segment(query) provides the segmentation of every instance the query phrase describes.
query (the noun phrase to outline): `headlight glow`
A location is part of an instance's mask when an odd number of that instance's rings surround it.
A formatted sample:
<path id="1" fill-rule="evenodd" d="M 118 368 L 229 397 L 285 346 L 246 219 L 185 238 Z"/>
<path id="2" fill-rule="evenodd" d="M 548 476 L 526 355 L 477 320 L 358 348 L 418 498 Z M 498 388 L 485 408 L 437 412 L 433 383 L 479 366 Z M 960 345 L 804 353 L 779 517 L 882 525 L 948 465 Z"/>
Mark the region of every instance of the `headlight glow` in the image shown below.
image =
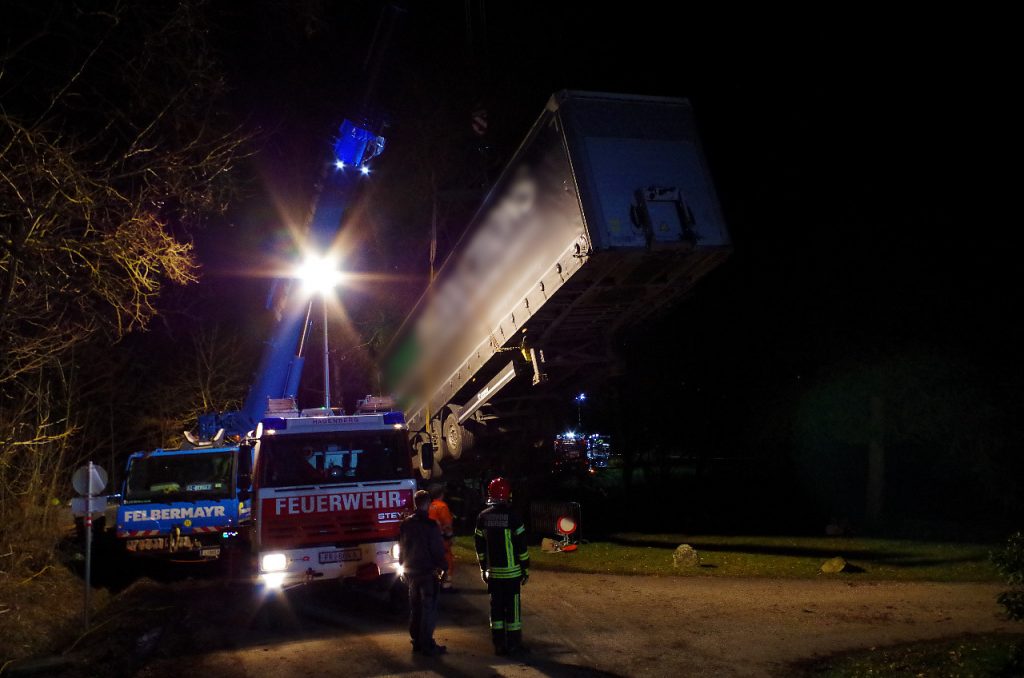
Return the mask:
<path id="1" fill-rule="evenodd" d="M 267 589 L 281 589 L 285 575 L 283 572 L 277 572 L 275 573 L 267 573 L 262 575 L 263 582 Z"/>
<path id="2" fill-rule="evenodd" d="M 391 549 L 391 555 L 392 559 L 397 560 L 399 559 L 401 550 L 399 544 L 395 543 Z"/>
<path id="3" fill-rule="evenodd" d="M 263 556 L 261 560 L 261 570 L 268 572 L 273 572 L 286 569 L 287 565 L 287 559 L 284 553 L 271 553 Z"/>

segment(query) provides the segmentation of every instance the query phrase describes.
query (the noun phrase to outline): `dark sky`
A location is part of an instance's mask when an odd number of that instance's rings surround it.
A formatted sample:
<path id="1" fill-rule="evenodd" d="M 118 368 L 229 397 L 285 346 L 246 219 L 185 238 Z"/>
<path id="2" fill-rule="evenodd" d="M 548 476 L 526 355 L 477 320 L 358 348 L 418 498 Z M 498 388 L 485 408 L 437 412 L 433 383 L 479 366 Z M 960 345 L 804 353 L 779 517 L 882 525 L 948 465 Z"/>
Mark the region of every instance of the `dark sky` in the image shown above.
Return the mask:
<path id="1" fill-rule="evenodd" d="M 980 45 L 965 23 L 898 26 L 891 17 L 775 17 L 773 23 L 739 15 L 720 20 L 662 15 L 656 3 L 602 8 L 590 3 L 484 3 L 472 3 L 469 21 L 464 3 L 407 3 L 398 20 L 373 98 L 373 112 L 387 116 L 389 144 L 369 198 L 376 221 L 361 265 L 424 276 L 426 265 L 425 199 L 410 192 L 411 166 L 433 128 L 457 160 L 439 164 L 450 188 L 466 188 L 476 179 L 457 165 L 477 163 L 468 117 L 474 106 L 488 109 L 491 173 L 510 155 L 551 92 L 566 88 L 690 97 L 735 245 L 735 255 L 688 302 L 647 330 L 660 357 L 677 365 L 664 379 L 681 384 L 686 374 L 719 390 L 779 384 L 850 357 L 892 353 L 928 344 L 962 354 L 995 370 L 1018 371 L 1009 361 L 1021 337 L 1012 318 L 1021 301 L 1003 222 L 987 217 L 1004 185 L 993 163 L 1006 141 L 997 131 L 1007 95 L 998 87 L 998 45 Z M 225 260 L 256 267 L 279 219 L 273 201 L 301 215 L 326 141 L 343 117 L 357 115 L 367 79 L 363 66 L 382 3 L 264 3 L 225 8 L 217 34 L 240 118 L 262 128 L 252 198 L 235 207 L 232 228 L 216 229 L 200 242 L 211 288 L 225 284 L 217 272 Z M 414 301 L 421 279 L 380 298 L 350 298 L 356 311 L 385 304 L 397 318 Z M 458 236 L 460 221 L 454 217 L 443 235 L 442 250 Z M 681 336 L 692 358 L 675 361 Z M 244 295 L 257 296 L 260 284 L 250 284 Z"/>

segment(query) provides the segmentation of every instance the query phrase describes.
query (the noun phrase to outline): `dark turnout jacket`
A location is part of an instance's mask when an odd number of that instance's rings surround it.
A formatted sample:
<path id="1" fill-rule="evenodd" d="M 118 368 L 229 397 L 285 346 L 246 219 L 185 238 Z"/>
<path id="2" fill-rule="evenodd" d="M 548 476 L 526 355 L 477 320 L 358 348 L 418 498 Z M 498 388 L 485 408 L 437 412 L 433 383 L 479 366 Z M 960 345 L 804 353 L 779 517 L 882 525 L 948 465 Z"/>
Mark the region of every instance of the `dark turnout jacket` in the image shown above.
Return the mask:
<path id="1" fill-rule="evenodd" d="M 436 570 L 445 570 L 447 566 L 444 545 L 440 529 L 437 523 L 428 517 L 427 510 L 417 512 L 403 521 L 400 527 L 400 545 L 399 562 L 404 568 L 405 573 L 410 576 L 433 574 Z"/>
<path id="2" fill-rule="evenodd" d="M 480 566 L 490 579 L 518 579 L 528 575 L 529 559 L 525 536 L 525 528 L 521 519 L 513 513 L 508 503 L 498 503 L 479 513 L 475 533 L 475 546 Z"/>

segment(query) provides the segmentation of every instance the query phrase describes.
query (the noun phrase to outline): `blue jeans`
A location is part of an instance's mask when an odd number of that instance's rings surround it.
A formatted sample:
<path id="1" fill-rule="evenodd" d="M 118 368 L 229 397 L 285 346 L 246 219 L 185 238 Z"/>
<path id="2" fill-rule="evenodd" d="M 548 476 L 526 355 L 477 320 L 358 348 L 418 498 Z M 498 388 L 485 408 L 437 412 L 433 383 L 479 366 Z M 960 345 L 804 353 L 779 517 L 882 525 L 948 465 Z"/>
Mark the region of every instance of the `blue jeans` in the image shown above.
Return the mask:
<path id="1" fill-rule="evenodd" d="M 433 574 L 407 576 L 410 610 L 410 636 L 415 649 L 429 650 L 435 646 L 433 636 L 437 621 L 438 600 L 440 584 Z"/>

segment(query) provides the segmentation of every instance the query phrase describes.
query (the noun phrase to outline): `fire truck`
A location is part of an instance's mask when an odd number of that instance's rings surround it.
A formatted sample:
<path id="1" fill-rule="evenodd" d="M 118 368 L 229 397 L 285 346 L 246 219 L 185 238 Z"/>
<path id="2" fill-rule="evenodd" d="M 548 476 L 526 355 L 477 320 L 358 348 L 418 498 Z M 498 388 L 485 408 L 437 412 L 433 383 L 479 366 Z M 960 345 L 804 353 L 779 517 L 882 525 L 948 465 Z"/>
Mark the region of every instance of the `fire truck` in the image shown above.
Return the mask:
<path id="1" fill-rule="evenodd" d="M 553 444 L 554 457 L 553 468 L 554 472 L 584 472 L 592 474 L 596 473 L 598 469 L 604 469 L 608 467 L 611 455 L 610 436 L 598 433 L 590 433 L 571 431 L 556 435 Z"/>
<path id="2" fill-rule="evenodd" d="M 321 580 L 352 578 L 365 581 L 400 575 L 398 535 L 400 522 L 411 510 L 416 481 L 413 477 L 408 429 L 403 414 L 381 406 L 387 399 L 367 398 L 354 415 L 342 415 L 319 408 L 310 412 L 297 411 L 292 400 L 271 401 L 268 414 L 258 426 L 251 440 L 256 460 L 253 477 L 254 522 L 252 543 L 257 558 L 259 579 L 270 590 Z"/>

